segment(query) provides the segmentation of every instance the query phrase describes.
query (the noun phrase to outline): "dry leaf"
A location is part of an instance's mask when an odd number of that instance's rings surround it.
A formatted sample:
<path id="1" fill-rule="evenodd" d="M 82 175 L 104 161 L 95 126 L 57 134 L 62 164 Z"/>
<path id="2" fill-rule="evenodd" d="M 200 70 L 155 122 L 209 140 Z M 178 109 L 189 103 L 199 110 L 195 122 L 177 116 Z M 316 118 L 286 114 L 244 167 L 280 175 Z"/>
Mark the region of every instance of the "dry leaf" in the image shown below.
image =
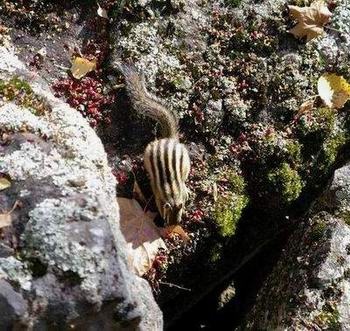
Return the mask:
<path id="1" fill-rule="evenodd" d="M 106 9 L 102 8 L 98 3 L 98 7 L 97 14 L 101 17 L 108 19 L 108 15 Z"/>
<path id="2" fill-rule="evenodd" d="M 180 236 L 181 239 L 185 242 L 186 242 L 190 241 L 190 237 L 188 235 L 183 229 L 180 225 L 169 225 L 171 226 L 167 226 L 164 230 L 163 228 L 162 235 L 165 237 L 171 236 L 172 234 L 176 234 Z"/>
<path id="3" fill-rule="evenodd" d="M 0 177 L 0 191 L 4 190 L 10 187 L 11 186 L 11 182 L 7 179 L 4 177 Z"/>
<path id="4" fill-rule="evenodd" d="M 0 215 L 0 229 L 4 227 L 10 226 L 12 223 L 12 219 L 11 214 L 17 207 L 20 201 L 16 200 L 11 210 L 5 213 L 1 214 Z"/>
<path id="5" fill-rule="evenodd" d="M 81 57 L 75 57 L 72 62 L 71 71 L 72 74 L 74 78 L 79 79 L 83 77 L 88 73 L 96 69 L 96 61 L 91 61 Z"/>
<path id="6" fill-rule="evenodd" d="M 326 5 L 323 0 L 319 0 L 314 2 L 308 7 L 302 7 L 290 5 L 288 6 L 290 13 L 291 17 L 298 21 L 297 25 L 292 29 L 289 32 L 293 34 L 295 37 L 300 38 L 307 37 L 307 42 L 314 38 L 318 37 L 324 33 L 323 26 L 328 23 L 330 18 L 332 14 Z"/>
<path id="7" fill-rule="evenodd" d="M 153 221 L 156 213 L 146 212 L 146 214 L 135 199 L 117 198 L 120 210 L 120 222 L 121 230 L 127 243 L 128 253 L 128 259 L 131 269 L 132 267 L 137 275 L 141 276 L 147 272 L 152 266 L 154 260 L 160 248 L 161 249 L 166 249 L 165 242 L 161 239 L 159 231 Z"/>
<path id="8" fill-rule="evenodd" d="M 323 74 L 318 80 L 317 89 L 318 87 L 318 93 L 321 98 L 326 105 L 331 108 L 336 108 L 338 109 L 343 107 L 346 102 L 350 99 L 350 84 L 341 76 L 334 74 Z"/>
<path id="9" fill-rule="evenodd" d="M 6 213 L 4 214 L 0 214 L 0 229 L 4 227 L 10 226 L 12 223 L 12 218 L 10 213 Z"/>
<path id="10" fill-rule="evenodd" d="M 314 104 L 315 98 L 314 98 L 307 100 L 299 106 L 298 114 L 300 115 L 304 113 L 309 112 L 314 108 Z"/>

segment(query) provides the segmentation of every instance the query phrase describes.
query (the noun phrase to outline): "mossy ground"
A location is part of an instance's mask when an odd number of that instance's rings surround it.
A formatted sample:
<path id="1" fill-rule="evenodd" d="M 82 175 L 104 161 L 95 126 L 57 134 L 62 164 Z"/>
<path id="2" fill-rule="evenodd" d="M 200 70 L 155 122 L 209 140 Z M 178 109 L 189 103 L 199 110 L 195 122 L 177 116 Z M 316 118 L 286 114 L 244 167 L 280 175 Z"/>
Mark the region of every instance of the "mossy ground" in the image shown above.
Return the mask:
<path id="1" fill-rule="evenodd" d="M 37 97 L 28 83 L 24 80 L 18 77 L 14 77 L 6 81 L 4 80 L 0 80 L 0 96 L 3 101 L 12 101 L 19 105 L 24 107 L 30 109 L 33 114 L 39 116 L 44 114 L 48 109 L 45 103 L 41 98 Z"/>
<path id="2" fill-rule="evenodd" d="M 121 22 L 120 42 L 116 46 L 124 58 L 133 62 L 145 72 L 150 90 L 165 101 L 169 107 L 179 113 L 181 138 L 186 143 L 191 144 L 192 169 L 188 183 L 192 193 L 182 225 L 193 237 L 193 247 L 188 249 L 198 258 L 205 251 L 209 251 L 213 261 L 219 261 L 232 242 L 241 240 L 237 234 L 242 215 L 251 211 L 261 213 L 262 222 L 276 224 L 294 214 L 300 215 L 307 209 L 317 186 L 326 181 L 344 145 L 348 143 L 346 123 L 349 114 L 325 107 L 317 96 L 317 80 L 329 65 L 315 43 L 306 44 L 297 40 L 287 32 L 295 23 L 289 18 L 284 6 L 277 2 L 269 7 L 268 14 L 249 11 L 240 1 L 226 2 L 223 7 L 212 7 L 214 1 L 204 1 L 195 9 L 185 6 L 177 7 L 177 11 L 169 4 L 160 7 L 152 2 L 141 7 L 136 1 L 120 14 Z M 188 24 L 182 20 L 183 15 L 191 15 L 196 9 L 205 18 L 193 29 L 198 37 L 198 48 L 194 47 L 194 40 L 186 39 Z M 180 248 L 171 252 L 175 266 L 183 263 L 183 257 L 189 250 Z M 228 173 L 237 173 L 245 189 L 239 190 L 229 183 Z M 300 105 L 309 98 L 315 100 L 312 109 L 304 113 L 299 111 Z M 343 73 L 342 67 L 332 67 L 333 71 Z M 157 61 L 150 55 L 158 53 Z"/>

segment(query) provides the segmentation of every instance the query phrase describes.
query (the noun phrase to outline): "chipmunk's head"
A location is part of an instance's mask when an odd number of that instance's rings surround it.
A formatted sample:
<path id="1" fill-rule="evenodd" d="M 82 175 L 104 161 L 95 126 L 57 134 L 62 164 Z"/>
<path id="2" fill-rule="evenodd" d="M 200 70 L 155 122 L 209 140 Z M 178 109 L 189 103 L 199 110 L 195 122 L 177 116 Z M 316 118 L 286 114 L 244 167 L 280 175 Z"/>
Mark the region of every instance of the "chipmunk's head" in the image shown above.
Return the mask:
<path id="1" fill-rule="evenodd" d="M 159 197 L 156 197 L 156 203 L 161 216 L 165 221 L 167 225 L 175 225 L 180 223 L 185 208 L 185 204 L 187 200 L 187 188 L 183 184 L 183 191 L 175 198 L 170 196 L 165 200 Z"/>

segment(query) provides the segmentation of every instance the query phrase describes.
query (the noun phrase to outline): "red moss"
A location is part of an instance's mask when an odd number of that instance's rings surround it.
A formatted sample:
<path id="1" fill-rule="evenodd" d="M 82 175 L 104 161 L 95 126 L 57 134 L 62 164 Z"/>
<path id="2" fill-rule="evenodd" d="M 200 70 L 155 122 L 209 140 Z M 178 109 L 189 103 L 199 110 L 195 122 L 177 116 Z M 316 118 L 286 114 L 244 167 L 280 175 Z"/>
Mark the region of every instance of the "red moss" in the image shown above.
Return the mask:
<path id="1" fill-rule="evenodd" d="M 204 216 L 204 212 L 200 209 L 196 209 L 190 213 L 189 217 L 191 221 L 197 222 L 201 222 Z"/>
<path id="2" fill-rule="evenodd" d="M 88 118 L 91 126 L 94 127 L 102 121 L 108 121 L 108 114 L 104 111 L 106 106 L 111 104 L 115 98 L 112 95 L 104 93 L 103 88 L 102 79 L 95 77 L 85 77 L 80 80 L 70 77 L 64 80 L 60 80 L 53 84 L 52 88 L 54 89 L 56 96 L 65 98 L 67 103 L 72 107 L 78 110 L 84 117 Z"/>
<path id="3" fill-rule="evenodd" d="M 160 250 L 156 256 L 151 268 L 143 277 L 148 281 L 152 289 L 155 294 L 160 294 L 160 283 L 161 281 L 165 276 L 167 270 L 168 264 L 168 254 L 165 250 Z"/>

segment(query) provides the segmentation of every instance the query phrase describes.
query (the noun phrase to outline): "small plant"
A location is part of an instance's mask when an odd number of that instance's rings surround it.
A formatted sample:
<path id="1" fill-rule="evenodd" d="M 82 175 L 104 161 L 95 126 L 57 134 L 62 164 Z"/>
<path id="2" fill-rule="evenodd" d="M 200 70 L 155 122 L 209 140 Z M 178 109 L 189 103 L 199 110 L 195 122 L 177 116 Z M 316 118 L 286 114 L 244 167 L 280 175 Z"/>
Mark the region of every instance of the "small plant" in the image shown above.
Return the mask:
<path id="1" fill-rule="evenodd" d="M 289 164 L 284 162 L 282 165 L 268 174 L 268 179 L 273 188 L 275 192 L 281 194 L 281 203 L 288 204 L 296 200 L 299 196 L 301 192 L 303 187 L 303 183 L 297 171 L 291 168 Z"/>
<path id="2" fill-rule="evenodd" d="M 104 111 L 105 107 L 113 102 L 113 96 L 104 92 L 102 80 L 95 77 L 85 77 L 79 80 L 69 77 L 69 78 L 62 80 L 56 82 L 53 86 L 57 97 L 65 97 L 67 103 L 71 106 L 79 111 L 83 116 L 88 118 L 91 126 L 94 127 L 104 120 L 107 120 L 106 115 Z"/>
<path id="3" fill-rule="evenodd" d="M 5 101 L 13 101 L 18 105 L 30 109 L 31 112 L 36 115 L 41 115 L 45 113 L 48 109 L 46 105 L 42 99 L 36 96 L 29 84 L 25 81 L 18 77 L 14 77 L 7 81 L 0 80 L 0 97 Z"/>
<path id="4" fill-rule="evenodd" d="M 214 209 L 214 217 L 215 223 L 218 229 L 218 233 L 223 237 L 228 237 L 233 236 L 236 230 L 237 223 L 241 217 L 244 209 L 247 205 L 249 201 L 248 197 L 245 193 L 245 183 L 243 177 L 233 171 L 231 171 L 226 175 L 227 183 L 226 182 L 227 191 L 224 191 L 218 198 L 215 204 Z"/>
<path id="5" fill-rule="evenodd" d="M 236 8 L 237 7 L 241 4 L 242 0 L 225 0 L 226 5 Z"/>

